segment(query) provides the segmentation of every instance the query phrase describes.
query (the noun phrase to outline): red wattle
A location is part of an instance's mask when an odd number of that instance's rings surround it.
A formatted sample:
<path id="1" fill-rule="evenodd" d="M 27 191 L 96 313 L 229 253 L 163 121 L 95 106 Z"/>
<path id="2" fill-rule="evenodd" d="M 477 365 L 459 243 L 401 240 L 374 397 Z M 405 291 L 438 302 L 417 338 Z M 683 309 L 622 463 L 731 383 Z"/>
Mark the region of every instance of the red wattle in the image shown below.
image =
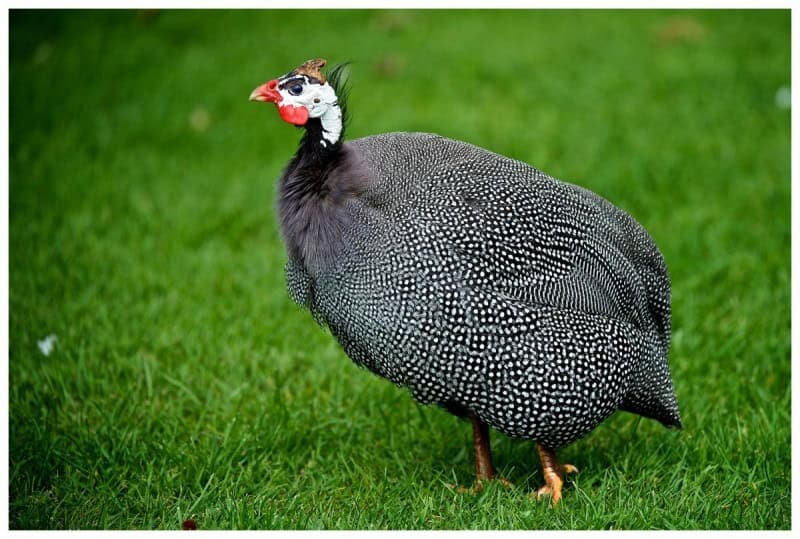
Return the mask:
<path id="1" fill-rule="evenodd" d="M 282 106 L 278 105 L 278 110 L 281 118 L 285 121 L 292 124 L 300 126 L 305 125 L 309 117 L 309 111 L 303 106 L 296 106 L 290 105 Z"/>

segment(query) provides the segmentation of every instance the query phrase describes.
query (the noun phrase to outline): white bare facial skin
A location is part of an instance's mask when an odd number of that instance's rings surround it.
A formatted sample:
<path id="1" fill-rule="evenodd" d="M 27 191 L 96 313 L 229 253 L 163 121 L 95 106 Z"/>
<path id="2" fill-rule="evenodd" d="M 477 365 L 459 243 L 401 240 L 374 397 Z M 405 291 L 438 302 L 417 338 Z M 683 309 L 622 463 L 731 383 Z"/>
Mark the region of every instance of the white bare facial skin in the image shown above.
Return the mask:
<path id="1" fill-rule="evenodd" d="M 327 145 L 326 141 L 331 144 L 336 143 L 341 135 L 342 127 L 342 114 L 338 103 L 338 99 L 333 89 L 327 82 L 320 84 L 305 82 L 301 95 L 292 95 L 287 88 L 279 89 L 282 99 L 279 106 L 302 106 L 308 110 L 310 118 L 320 118 L 323 130 L 323 140 L 320 141 L 323 146 Z"/>

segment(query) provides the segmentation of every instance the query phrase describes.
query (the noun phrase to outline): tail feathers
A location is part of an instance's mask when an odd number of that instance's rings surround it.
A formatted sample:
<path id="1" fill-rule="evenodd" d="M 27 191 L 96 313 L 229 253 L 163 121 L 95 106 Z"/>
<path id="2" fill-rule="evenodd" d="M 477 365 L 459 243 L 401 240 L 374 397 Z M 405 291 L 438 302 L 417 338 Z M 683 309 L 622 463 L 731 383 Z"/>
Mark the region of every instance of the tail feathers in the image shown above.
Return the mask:
<path id="1" fill-rule="evenodd" d="M 635 376 L 633 387 L 623 400 L 620 409 L 658 420 L 667 427 L 682 428 L 681 416 L 666 359 L 666 354 L 658 354 L 655 360 L 650 362 L 643 362 Z"/>
<path id="2" fill-rule="evenodd" d="M 658 394 L 645 394 L 641 392 L 632 392 L 623 400 L 620 409 L 634 413 L 657 420 L 665 426 L 680 429 L 682 428 L 682 422 L 676 398 L 670 384 L 670 389 L 669 394 L 662 393 Z"/>

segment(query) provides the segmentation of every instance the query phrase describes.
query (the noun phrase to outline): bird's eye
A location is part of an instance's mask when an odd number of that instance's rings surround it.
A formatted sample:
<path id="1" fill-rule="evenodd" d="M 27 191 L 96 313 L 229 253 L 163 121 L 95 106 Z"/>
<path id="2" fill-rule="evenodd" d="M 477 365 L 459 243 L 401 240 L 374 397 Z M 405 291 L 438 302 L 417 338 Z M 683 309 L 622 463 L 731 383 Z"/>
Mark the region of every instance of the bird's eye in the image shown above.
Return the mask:
<path id="1" fill-rule="evenodd" d="M 291 95 L 297 96 L 301 94 L 303 90 L 303 85 L 301 84 L 295 84 L 291 86 L 290 86 L 288 90 Z"/>

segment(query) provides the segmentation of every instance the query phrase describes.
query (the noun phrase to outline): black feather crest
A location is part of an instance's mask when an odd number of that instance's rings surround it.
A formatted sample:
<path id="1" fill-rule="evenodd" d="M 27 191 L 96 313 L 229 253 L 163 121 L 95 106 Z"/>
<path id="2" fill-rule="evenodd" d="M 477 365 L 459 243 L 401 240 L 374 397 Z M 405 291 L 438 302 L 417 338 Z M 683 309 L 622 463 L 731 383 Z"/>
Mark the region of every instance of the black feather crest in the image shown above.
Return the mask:
<path id="1" fill-rule="evenodd" d="M 344 134 L 349 120 L 349 116 L 347 110 L 347 102 L 350 91 L 349 81 L 345 69 L 352 63 L 349 61 L 337 65 L 327 73 L 327 81 L 333 89 L 337 97 L 338 104 L 342 114 L 342 131 L 340 135 L 340 140 L 344 140 Z"/>

